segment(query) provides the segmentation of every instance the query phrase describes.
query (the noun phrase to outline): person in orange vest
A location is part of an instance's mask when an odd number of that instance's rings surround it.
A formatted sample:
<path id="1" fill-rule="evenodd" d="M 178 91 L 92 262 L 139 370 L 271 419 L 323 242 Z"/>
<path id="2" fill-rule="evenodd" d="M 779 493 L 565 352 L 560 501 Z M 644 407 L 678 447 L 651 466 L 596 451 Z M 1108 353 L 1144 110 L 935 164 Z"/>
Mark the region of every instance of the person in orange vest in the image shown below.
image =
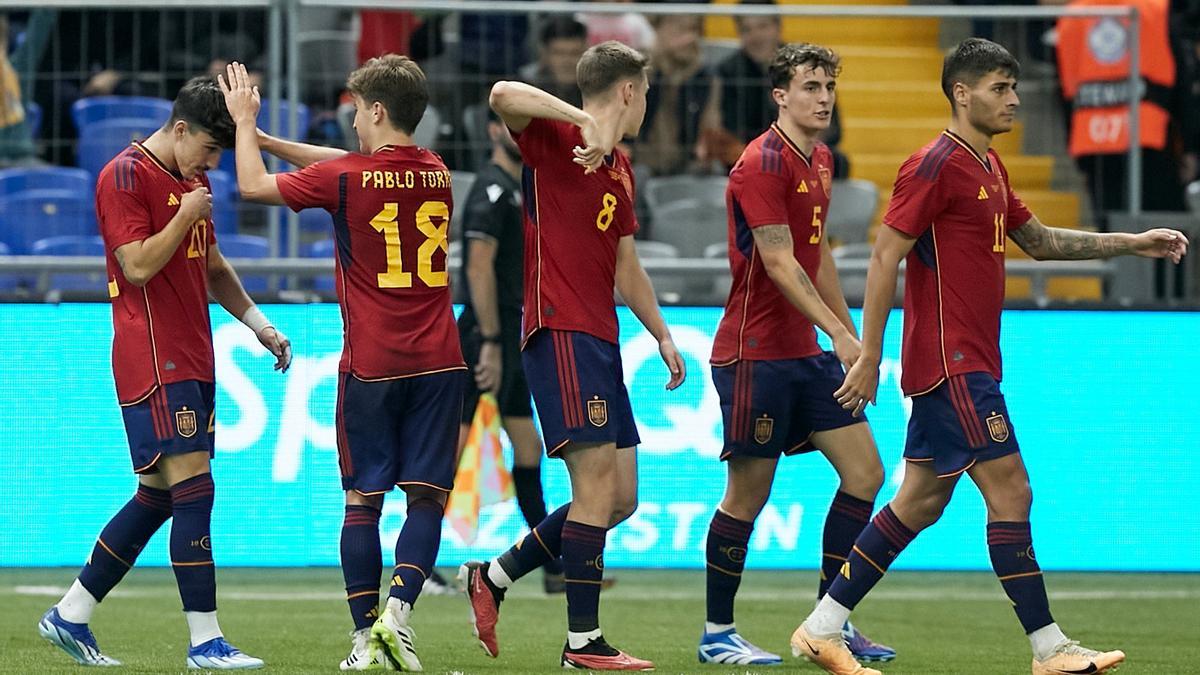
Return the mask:
<path id="1" fill-rule="evenodd" d="M 1094 207 L 1104 228 L 1104 213 L 1128 208 L 1129 88 L 1128 84 L 1130 41 L 1127 20 L 1110 17 L 1063 18 L 1057 22 L 1057 58 L 1063 94 L 1071 110 L 1069 151 L 1088 178 Z M 1171 28 L 1170 0 L 1073 0 L 1072 7 L 1136 5 L 1141 21 L 1140 58 L 1141 78 L 1139 144 L 1142 149 L 1143 177 L 1142 202 L 1147 211 L 1185 211 L 1183 181 L 1189 179 L 1182 168 L 1195 163 L 1180 161 L 1185 157 L 1195 157 L 1195 146 L 1196 134 L 1188 130 L 1196 123 L 1188 116 L 1194 76 L 1183 54 L 1183 45 Z"/>

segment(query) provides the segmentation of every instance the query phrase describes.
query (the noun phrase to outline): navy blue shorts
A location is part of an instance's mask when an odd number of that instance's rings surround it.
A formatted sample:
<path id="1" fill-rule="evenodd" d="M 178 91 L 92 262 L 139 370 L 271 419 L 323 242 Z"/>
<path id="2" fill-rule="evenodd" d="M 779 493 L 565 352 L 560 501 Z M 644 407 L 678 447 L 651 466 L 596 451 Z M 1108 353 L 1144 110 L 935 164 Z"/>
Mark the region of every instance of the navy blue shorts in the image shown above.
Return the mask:
<path id="1" fill-rule="evenodd" d="M 568 443 L 615 443 L 618 448 L 636 447 L 640 442 L 629 397 L 624 383 L 622 364 L 618 346 L 586 333 L 545 329 L 540 329 L 529 338 L 522 353 L 525 372 L 534 400 L 549 456 L 557 456 Z"/>
<path id="2" fill-rule="evenodd" d="M 939 477 L 957 476 L 975 464 L 1019 452 L 1019 447 L 1009 419 L 1007 407 L 997 381 L 989 373 L 973 372 L 950 378 L 928 393 L 913 398 L 904 457 L 911 462 L 931 462 Z"/>
<path id="3" fill-rule="evenodd" d="M 147 397 L 139 402 L 122 406 L 122 414 L 126 429 L 134 473 L 149 474 L 158 472 L 157 462 L 164 455 L 179 455 L 203 450 L 213 457 L 215 436 L 214 417 L 215 384 L 211 382 L 189 380 L 160 386 Z"/>
<path id="4" fill-rule="evenodd" d="M 422 485 L 449 492 L 453 485 L 458 434 L 465 382 L 461 368 L 448 371 L 380 381 L 363 381 L 348 373 L 339 373 L 338 402 L 336 416 L 337 446 L 343 490 L 354 490 L 365 495 L 387 493 L 395 486 Z"/>
<path id="5" fill-rule="evenodd" d="M 865 422 L 866 416 L 854 417 L 850 411 L 843 409 L 833 396 L 844 380 L 845 373 L 835 353 L 825 352 L 815 356 L 799 359 L 753 361 L 742 360 L 730 365 L 712 368 L 712 377 L 720 398 L 723 419 L 724 441 L 721 460 L 736 456 L 777 458 L 782 454 L 792 455 L 817 449 L 810 442 L 811 434 Z"/>

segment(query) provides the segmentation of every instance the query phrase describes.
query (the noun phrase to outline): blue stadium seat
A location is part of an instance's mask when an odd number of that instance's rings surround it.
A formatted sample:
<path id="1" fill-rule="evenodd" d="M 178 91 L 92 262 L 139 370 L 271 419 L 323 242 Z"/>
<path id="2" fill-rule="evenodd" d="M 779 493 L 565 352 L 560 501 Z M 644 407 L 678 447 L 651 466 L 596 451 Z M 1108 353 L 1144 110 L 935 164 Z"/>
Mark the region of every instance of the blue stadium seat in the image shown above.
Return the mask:
<path id="1" fill-rule="evenodd" d="M 40 239 L 32 244 L 31 255 L 54 256 L 105 256 L 104 240 L 99 236 L 66 235 Z M 106 275 L 102 273 L 96 274 L 72 273 L 54 273 L 49 276 L 49 288 L 60 290 L 94 290 L 98 291 L 106 289 Z"/>
<path id="2" fill-rule="evenodd" d="M 323 239 L 315 242 L 309 245 L 302 247 L 301 254 L 303 257 L 314 258 L 333 258 L 335 250 L 335 243 L 333 239 Z M 335 290 L 335 282 L 332 275 L 321 275 L 312 278 L 312 286 L 314 290 L 331 292 Z"/>
<path id="3" fill-rule="evenodd" d="M 15 275 L 0 274 L 0 291 L 9 291 L 18 287 L 21 279 Z M 11 254 L 10 250 L 8 246 L 0 241 L 0 256 L 6 256 Z"/>
<path id="4" fill-rule="evenodd" d="M 261 259 L 269 257 L 269 242 L 265 237 L 237 234 L 228 234 L 218 237 L 218 246 L 223 256 L 230 259 L 241 258 Z M 238 272 L 244 287 L 249 292 L 262 292 L 268 290 L 268 280 L 266 275 L 245 275 Z"/>
<path id="5" fill-rule="evenodd" d="M 28 101 L 25 105 L 26 120 L 32 137 L 36 139 L 40 136 L 40 132 L 43 119 L 43 112 L 41 107 L 36 102 Z"/>
<path id="6" fill-rule="evenodd" d="M 231 174 L 220 170 L 207 171 L 207 177 L 209 181 L 213 197 L 213 220 L 217 234 L 234 234 L 238 233 L 237 203 L 239 196 L 236 183 Z"/>
<path id="7" fill-rule="evenodd" d="M 95 176 L 99 174 L 103 167 L 134 140 L 145 139 L 161 126 L 151 118 L 115 118 L 89 123 L 80 135 L 77 156 L 78 165 Z"/>
<path id="8" fill-rule="evenodd" d="M 323 209 L 315 208 L 312 208 L 299 211 L 299 223 L 301 231 L 328 235 L 332 235 L 333 231 L 333 221 L 329 212 Z"/>
<path id="9" fill-rule="evenodd" d="M 14 168 L 0 170 L 0 198 L 29 190 L 62 190 L 78 192 L 83 195 L 90 195 L 92 190 L 92 177 L 86 170 L 75 168 L 46 166 L 44 167 Z"/>
<path id="10" fill-rule="evenodd" d="M 304 103 L 298 104 L 297 113 L 297 133 L 289 127 L 289 103 L 285 100 L 279 101 L 280 133 L 273 133 L 270 128 L 270 113 L 271 99 L 264 99 L 257 118 L 257 126 L 272 135 L 288 139 L 302 141 L 307 139 L 311 115 L 309 108 Z M 230 149 L 223 152 L 218 168 L 232 175 L 236 175 L 236 163 L 234 150 Z M 264 162 L 267 156 L 264 152 Z"/>
<path id="11" fill-rule="evenodd" d="M 51 236 L 70 235 L 97 235 L 93 199 L 89 194 L 71 190 L 31 190 L 0 197 L 0 240 L 7 244 L 14 254 L 30 254 L 34 242 Z"/>
<path id="12" fill-rule="evenodd" d="M 72 106 L 71 113 L 76 129 L 82 136 L 86 128 L 95 123 L 118 118 L 150 119 L 155 128 L 161 127 L 170 117 L 173 103 L 169 100 L 142 96 L 100 96 L 79 99 Z"/>

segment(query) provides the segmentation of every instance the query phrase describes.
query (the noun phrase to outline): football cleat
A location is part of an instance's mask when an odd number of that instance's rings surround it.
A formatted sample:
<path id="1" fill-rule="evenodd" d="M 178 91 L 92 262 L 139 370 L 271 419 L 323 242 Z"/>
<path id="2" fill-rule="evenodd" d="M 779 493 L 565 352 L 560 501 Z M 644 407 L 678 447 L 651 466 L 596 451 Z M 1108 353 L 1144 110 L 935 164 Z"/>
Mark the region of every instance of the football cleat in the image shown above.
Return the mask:
<path id="1" fill-rule="evenodd" d="M 189 647 L 186 663 L 188 669 L 221 670 L 252 669 L 262 668 L 265 664 L 262 660 L 245 654 L 231 645 L 222 637 L 218 637 L 198 645 Z"/>
<path id="2" fill-rule="evenodd" d="M 765 651 L 749 642 L 739 635 L 734 628 L 718 633 L 704 633 L 701 638 L 698 650 L 698 659 L 702 663 L 737 665 L 776 665 L 782 663 L 782 658 L 778 655 Z"/>
<path id="3" fill-rule="evenodd" d="M 423 668 L 416 654 L 414 644 L 415 634 L 411 627 L 397 623 L 390 612 L 385 612 L 373 625 L 370 632 L 370 657 L 372 662 L 381 657 L 397 670 L 411 672 L 421 672 Z"/>
<path id="4" fill-rule="evenodd" d="M 1125 654 L 1121 651 L 1100 652 L 1082 647 L 1077 641 L 1068 641 L 1059 646 L 1052 655 L 1043 661 L 1039 661 L 1035 658 L 1032 663 L 1032 675 L 1091 675 L 1113 670 L 1125 660 Z"/>
<path id="5" fill-rule="evenodd" d="M 429 577 L 424 583 L 421 591 L 422 595 L 427 595 L 432 596 L 436 595 L 443 596 L 455 595 L 458 591 L 435 569 L 431 573 Z"/>
<path id="6" fill-rule="evenodd" d="M 101 653 L 94 637 L 87 624 L 72 623 L 62 619 L 56 607 L 51 607 L 38 623 L 38 633 L 46 640 L 63 650 L 78 663 L 85 666 L 121 666 L 120 662 Z"/>
<path id="7" fill-rule="evenodd" d="M 365 670 L 390 669 L 390 662 L 379 652 L 372 656 L 370 652 L 370 635 L 371 629 L 368 627 L 349 633 L 352 640 L 352 649 L 350 653 L 339 665 L 341 671 L 360 671 Z"/>
<path id="8" fill-rule="evenodd" d="M 465 590 L 468 597 L 474 634 L 484 652 L 489 656 L 495 658 L 499 653 L 496 631 L 499 606 L 503 598 L 503 593 L 497 594 L 487 582 L 486 576 L 488 563 L 470 561 L 461 565 L 458 574 L 458 581 Z"/>
<path id="9" fill-rule="evenodd" d="M 652 671 L 656 668 L 652 662 L 631 656 L 612 647 L 601 637 L 590 639 L 587 645 L 579 649 L 571 649 L 568 642 L 564 647 L 561 658 L 561 666 L 566 669 L 573 669 L 607 671 Z"/>
<path id="10" fill-rule="evenodd" d="M 895 659 L 897 653 L 893 648 L 876 643 L 862 633 L 847 620 L 842 630 L 842 636 L 846 643 L 849 650 L 859 662 L 886 662 Z"/>
<path id="11" fill-rule="evenodd" d="M 809 634 L 802 623 L 792 635 L 790 642 L 793 655 L 797 657 L 802 655 L 832 675 L 882 675 L 879 671 L 862 666 L 851 653 L 840 633 L 824 638 L 819 638 Z"/>

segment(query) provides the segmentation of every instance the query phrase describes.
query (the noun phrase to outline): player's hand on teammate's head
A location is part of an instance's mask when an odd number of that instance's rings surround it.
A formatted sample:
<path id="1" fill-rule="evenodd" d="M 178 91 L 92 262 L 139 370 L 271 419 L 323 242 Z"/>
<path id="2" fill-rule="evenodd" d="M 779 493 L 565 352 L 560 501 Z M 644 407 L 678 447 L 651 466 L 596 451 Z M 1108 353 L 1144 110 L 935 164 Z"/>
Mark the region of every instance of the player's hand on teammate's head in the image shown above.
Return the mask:
<path id="1" fill-rule="evenodd" d="M 1134 249 L 1137 254 L 1145 257 L 1162 258 L 1170 259 L 1174 263 L 1179 263 L 1182 257 L 1186 254 L 1189 243 L 1186 236 L 1182 232 L 1167 228 L 1155 228 L 1136 235 Z"/>
<path id="2" fill-rule="evenodd" d="M 669 336 L 659 343 L 659 348 L 661 357 L 671 373 L 671 377 L 666 385 L 666 390 L 673 390 L 679 387 L 683 383 L 686 378 L 686 366 L 683 358 Z"/>
<path id="3" fill-rule="evenodd" d="M 189 214 L 189 217 L 185 218 L 189 224 L 197 220 L 209 218 L 212 211 L 212 196 L 207 188 L 200 186 L 184 194 L 180 202 L 180 211 Z"/>
<path id="4" fill-rule="evenodd" d="M 257 123 L 257 117 L 261 104 L 261 100 L 258 88 L 252 84 L 247 70 L 244 64 L 235 61 L 227 64 L 225 77 L 218 75 L 218 81 L 225 98 L 226 105 L 235 124 L 250 122 Z"/>
<path id="5" fill-rule="evenodd" d="M 273 326 L 267 326 L 260 331 L 257 336 L 261 344 L 277 358 L 274 369 L 285 373 L 290 366 L 292 359 L 292 351 L 290 341 L 284 334 Z"/>
<path id="6" fill-rule="evenodd" d="M 860 416 L 868 403 L 875 403 L 878 384 L 878 362 L 860 356 L 849 369 L 841 387 L 834 392 L 833 396 L 844 409 L 852 410 L 855 417 Z"/>

